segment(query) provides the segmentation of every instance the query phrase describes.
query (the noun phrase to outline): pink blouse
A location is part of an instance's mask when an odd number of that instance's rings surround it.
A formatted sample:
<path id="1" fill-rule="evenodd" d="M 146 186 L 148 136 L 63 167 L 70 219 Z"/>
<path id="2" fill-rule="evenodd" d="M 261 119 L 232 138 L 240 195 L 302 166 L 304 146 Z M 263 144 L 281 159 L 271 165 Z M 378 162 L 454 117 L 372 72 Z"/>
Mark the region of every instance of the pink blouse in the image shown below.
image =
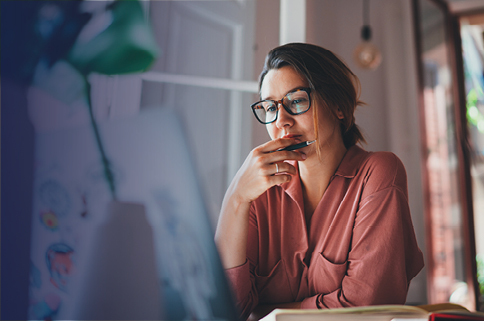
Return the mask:
<path id="1" fill-rule="evenodd" d="M 225 271 L 233 287 L 237 304 L 245 319 L 258 304 L 270 304 L 302 301 L 302 308 L 331 308 L 383 304 L 405 304 L 409 281 L 417 275 L 424 265 L 422 253 L 417 244 L 408 204 L 406 172 L 402 162 L 391 152 L 367 152 L 357 146 L 349 148 L 328 186 L 312 217 L 305 218 L 301 183 L 298 179 L 270 188 L 251 204 L 246 264 Z"/>

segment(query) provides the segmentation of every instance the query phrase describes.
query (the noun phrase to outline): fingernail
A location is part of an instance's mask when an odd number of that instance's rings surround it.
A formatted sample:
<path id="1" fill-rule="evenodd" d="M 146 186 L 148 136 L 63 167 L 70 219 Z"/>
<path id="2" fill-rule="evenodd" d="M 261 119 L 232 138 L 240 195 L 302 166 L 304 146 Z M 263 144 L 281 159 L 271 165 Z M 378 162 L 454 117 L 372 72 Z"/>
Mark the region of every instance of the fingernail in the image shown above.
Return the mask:
<path id="1" fill-rule="evenodd" d="M 300 155 L 302 156 L 302 159 L 306 159 L 307 157 L 307 155 L 305 154 Z"/>

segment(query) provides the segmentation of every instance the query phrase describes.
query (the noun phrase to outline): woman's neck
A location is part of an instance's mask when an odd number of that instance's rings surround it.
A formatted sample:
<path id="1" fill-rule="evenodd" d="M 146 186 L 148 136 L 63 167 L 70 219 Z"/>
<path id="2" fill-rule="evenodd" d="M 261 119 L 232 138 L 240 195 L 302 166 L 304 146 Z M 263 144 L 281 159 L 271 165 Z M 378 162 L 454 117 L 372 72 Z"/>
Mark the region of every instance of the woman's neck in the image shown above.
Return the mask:
<path id="1" fill-rule="evenodd" d="M 299 172 L 302 186 L 306 212 L 312 214 L 327 188 L 331 179 L 342 160 L 346 152 L 346 148 L 342 142 L 333 148 L 329 149 L 323 149 L 321 158 L 315 153 L 302 162 L 299 162 Z"/>

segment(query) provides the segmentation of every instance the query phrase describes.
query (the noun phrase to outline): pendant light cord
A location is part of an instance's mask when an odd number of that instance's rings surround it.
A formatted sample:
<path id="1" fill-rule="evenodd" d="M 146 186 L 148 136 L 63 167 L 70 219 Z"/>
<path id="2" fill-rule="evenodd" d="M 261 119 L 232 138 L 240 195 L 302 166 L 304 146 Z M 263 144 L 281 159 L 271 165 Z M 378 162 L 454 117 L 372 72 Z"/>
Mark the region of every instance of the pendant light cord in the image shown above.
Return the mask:
<path id="1" fill-rule="evenodd" d="M 369 0 L 363 0 L 363 26 L 361 32 L 361 36 L 364 41 L 369 41 L 371 38 L 371 30 L 369 22 Z"/>
<path id="2" fill-rule="evenodd" d="M 369 0 L 363 0 L 363 25 L 365 26 L 369 25 Z"/>

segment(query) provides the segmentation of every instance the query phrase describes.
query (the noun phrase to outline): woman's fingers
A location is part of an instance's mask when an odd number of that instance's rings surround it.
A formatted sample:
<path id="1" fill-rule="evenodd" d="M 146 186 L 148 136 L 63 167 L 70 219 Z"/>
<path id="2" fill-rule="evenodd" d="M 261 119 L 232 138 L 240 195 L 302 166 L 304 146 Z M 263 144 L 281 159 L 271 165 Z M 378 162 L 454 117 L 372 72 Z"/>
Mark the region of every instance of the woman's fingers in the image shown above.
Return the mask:
<path id="1" fill-rule="evenodd" d="M 293 154 L 289 151 L 281 150 L 287 147 L 300 143 L 301 142 L 297 140 L 292 138 L 281 138 L 269 141 L 266 143 L 259 146 L 255 150 L 262 153 L 278 153 L 279 156 L 283 156 L 287 157 L 283 159 L 288 160 L 293 158 L 290 158 L 301 154 L 301 152 L 293 151 L 298 154 Z M 298 158 L 294 160 L 299 160 Z"/>
<path id="2" fill-rule="evenodd" d="M 264 156 L 267 162 L 272 163 L 280 162 L 288 160 L 301 161 L 305 160 L 307 156 L 303 153 L 298 151 L 276 151 L 274 152 L 265 154 Z"/>
<path id="3" fill-rule="evenodd" d="M 279 138 L 281 139 L 271 140 L 266 143 L 259 146 L 258 149 L 262 152 L 267 152 L 265 153 L 277 151 L 279 149 L 284 148 L 297 143 L 298 142 L 294 139 L 290 138 Z"/>
<path id="4" fill-rule="evenodd" d="M 290 174 L 295 175 L 297 171 L 295 167 L 291 164 L 286 162 L 280 161 L 282 162 L 276 162 L 267 164 L 264 171 L 263 175 L 271 176 L 275 175 Z"/>
<path id="5" fill-rule="evenodd" d="M 274 167 L 276 167 L 276 171 L 275 175 L 288 174 L 292 175 L 296 175 L 297 171 L 295 167 L 291 164 L 286 162 L 277 162 L 279 163 L 274 163 L 274 165 L 278 165 Z"/>
<path id="6" fill-rule="evenodd" d="M 277 185 L 285 183 L 291 180 L 292 178 L 292 176 L 288 174 L 276 174 L 271 177 L 271 180 L 273 184 L 271 184 L 271 187 Z"/>
<path id="7" fill-rule="evenodd" d="M 288 160 L 303 161 L 307 156 L 299 151 L 290 151 L 280 150 L 280 149 L 296 144 L 297 142 L 296 140 L 288 138 L 282 138 L 276 140 L 270 141 L 258 147 L 254 150 L 256 155 L 259 153 L 264 154 L 265 160 L 270 163 L 280 162 L 281 161 Z"/>

